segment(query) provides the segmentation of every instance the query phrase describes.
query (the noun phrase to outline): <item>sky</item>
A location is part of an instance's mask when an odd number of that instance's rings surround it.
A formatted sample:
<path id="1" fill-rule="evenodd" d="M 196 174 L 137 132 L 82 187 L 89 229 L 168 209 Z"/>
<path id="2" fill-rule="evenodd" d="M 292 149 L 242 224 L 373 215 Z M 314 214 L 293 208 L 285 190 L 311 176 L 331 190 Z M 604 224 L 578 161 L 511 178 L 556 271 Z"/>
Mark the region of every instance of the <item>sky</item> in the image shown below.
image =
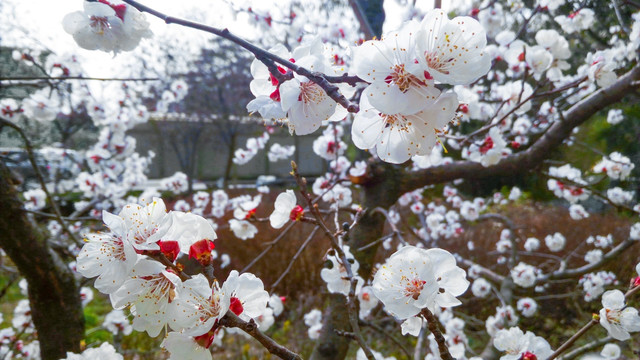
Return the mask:
<path id="1" fill-rule="evenodd" d="M 134 52 L 115 55 L 98 51 L 90 51 L 79 48 L 71 36 L 64 31 L 61 24 L 65 15 L 82 9 L 82 0 L 62 0 L 58 1 L 44 0 L 3 0 L 0 16 L 0 43 L 4 46 L 13 46 L 30 48 L 34 46 L 53 50 L 60 55 L 71 53 L 77 54 L 87 75 L 95 77 L 116 77 L 132 63 L 136 61 L 136 51 L 145 51 L 145 48 L 137 48 Z M 173 16 L 183 17 L 210 24 L 220 28 L 226 27 L 235 34 L 248 39 L 256 36 L 256 29 L 247 25 L 242 16 L 236 16 L 231 7 L 246 8 L 250 6 L 257 11 L 267 11 L 275 6 L 282 7 L 285 0 L 179 0 L 140 0 L 140 2 L 151 6 L 157 10 Z M 212 35 L 175 25 L 167 25 L 157 18 L 146 15 L 155 37 L 167 37 L 182 45 L 187 38 L 193 44 L 203 43 Z M 400 23 L 402 7 L 396 0 L 385 0 L 385 8 L 387 19 L 385 29 L 396 28 Z M 433 7 L 433 0 L 417 0 L 416 5 L 424 10 Z M 443 0 L 443 6 L 446 11 L 452 2 L 448 0 Z"/>

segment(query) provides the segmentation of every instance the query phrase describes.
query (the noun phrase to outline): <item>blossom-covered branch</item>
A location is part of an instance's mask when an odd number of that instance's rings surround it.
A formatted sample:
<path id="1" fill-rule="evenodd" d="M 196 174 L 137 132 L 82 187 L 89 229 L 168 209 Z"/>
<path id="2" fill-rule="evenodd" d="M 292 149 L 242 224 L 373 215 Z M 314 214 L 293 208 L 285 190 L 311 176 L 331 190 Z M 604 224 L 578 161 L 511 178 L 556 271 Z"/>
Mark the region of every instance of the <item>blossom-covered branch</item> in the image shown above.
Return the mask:
<path id="1" fill-rule="evenodd" d="M 275 76 L 280 76 L 276 68 L 275 63 L 279 64 L 298 74 L 308 78 L 319 86 L 325 91 L 327 95 L 350 112 L 358 112 L 359 108 L 357 104 L 353 104 L 342 94 L 337 86 L 333 85 L 325 78 L 324 74 L 311 71 L 292 62 L 267 51 L 229 32 L 229 29 L 221 29 L 190 21 L 169 16 L 142 4 L 134 0 L 122 0 L 142 12 L 146 12 L 161 19 L 168 24 L 176 24 L 211 33 L 231 41 L 251 52 L 266 65 L 272 69 L 271 73 Z"/>
<path id="2" fill-rule="evenodd" d="M 411 173 L 402 179 L 403 193 L 428 185 L 451 181 L 458 179 L 471 178 L 477 179 L 489 176 L 511 175 L 536 168 L 546 157 L 549 152 L 560 145 L 570 135 L 572 130 L 588 120 L 598 111 L 618 101 L 636 89 L 634 82 L 640 79 L 640 66 L 635 66 L 629 72 L 622 76 L 612 86 L 597 91 L 564 112 L 564 120 L 553 124 L 538 140 L 526 150 L 509 156 L 495 165 L 486 167 L 480 164 L 469 161 L 460 161 L 450 164 L 437 166 Z"/>

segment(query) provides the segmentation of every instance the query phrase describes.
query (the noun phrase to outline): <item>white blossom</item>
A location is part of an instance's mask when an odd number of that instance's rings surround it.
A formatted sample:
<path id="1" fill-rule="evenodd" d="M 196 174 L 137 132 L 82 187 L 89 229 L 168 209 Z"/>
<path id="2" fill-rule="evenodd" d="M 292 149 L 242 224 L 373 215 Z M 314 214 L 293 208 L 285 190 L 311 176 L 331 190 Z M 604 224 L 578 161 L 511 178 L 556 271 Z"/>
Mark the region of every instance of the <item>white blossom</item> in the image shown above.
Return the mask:
<path id="1" fill-rule="evenodd" d="M 618 290 L 611 290 L 604 293 L 602 297 L 602 302 L 603 308 L 599 311 L 600 319 L 600 323 L 607 331 L 609 335 L 617 340 L 623 341 L 630 338 L 630 332 L 635 332 L 640 331 L 640 317 L 637 309 L 631 307 L 625 306 L 625 298 L 623 293 Z"/>
<path id="2" fill-rule="evenodd" d="M 386 260 L 374 277 L 373 286 L 374 293 L 383 303 L 387 311 L 399 319 L 406 319 L 417 314 L 425 307 L 434 312 L 436 307 L 449 307 L 459 305 L 460 301 L 456 297 L 465 292 L 469 285 L 464 270 L 456 266 L 455 258 L 445 250 L 435 248 L 426 250 L 410 246 L 405 246 Z"/>

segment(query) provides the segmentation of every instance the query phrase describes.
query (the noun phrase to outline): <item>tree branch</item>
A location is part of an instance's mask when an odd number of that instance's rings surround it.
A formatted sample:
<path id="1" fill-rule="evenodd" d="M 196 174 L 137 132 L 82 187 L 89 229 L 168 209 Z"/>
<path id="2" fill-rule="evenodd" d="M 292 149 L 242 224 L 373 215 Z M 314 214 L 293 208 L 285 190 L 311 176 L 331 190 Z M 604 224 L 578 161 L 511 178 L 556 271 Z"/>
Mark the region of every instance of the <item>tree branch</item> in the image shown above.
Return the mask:
<path id="1" fill-rule="evenodd" d="M 176 24 L 210 33 L 226 39 L 233 42 L 254 54 L 255 57 L 266 65 L 274 76 L 278 77 L 279 71 L 274 71 L 274 62 L 286 67 L 292 71 L 307 78 L 318 85 L 325 91 L 327 95 L 350 112 L 354 113 L 359 111 L 359 106 L 351 102 L 342 94 L 337 86 L 328 81 L 324 74 L 311 71 L 292 62 L 269 52 L 231 33 L 228 29 L 221 29 L 183 19 L 172 17 L 144 5 L 134 0 L 122 0 L 142 12 L 146 12 L 153 16 L 160 18 L 168 24 Z"/>
<path id="2" fill-rule="evenodd" d="M 615 258 L 617 256 L 638 242 L 630 239 L 626 239 L 604 255 L 600 261 L 591 264 L 587 264 L 578 268 L 561 271 L 556 271 L 541 277 L 536 280 L 536 284 L 543 283 L 549 280 L 555 280 L 571 278 L 575 278 L 598 269 Z"/>
<path id="3" fill-rule="evenodd" d="M 558 357 L 561 353 L 565 351 L 570 347 L 582 336 L 590 329 L 594 326 L 599 323 L 594 313 L 594 315 L 591 320 L 586 324 L 575 334 L 568 340 L 557 349 L 547 360 L 552 360 Z M 625 300 L 629 299 L 633 295 L 639 291 L 640 291 L 640 286 L 636 286 L 625 293 Z"/>
<path id="4" fill-rule="evenodd" d="M 316 218 L 317 223 L 331 241 L 333 246 L 345 269 L 350 283 L 350 289 L 347 298 L 347 305 L 349 320 L 355 338 L 369 360 L 374 360 L 374 356 L 363 338 L 359 327 L 357 310 L 355 302 L 355 292 L 357 284 L 357 279 L 352 270 L 351 265 L 348 260 L 339 240 L 331 231 L 326 224 L 320 213 L 317 205 L 313 201 L 307 190 L 307 184 L 306 179 L 300 176 L 296 163 L 291 161 L 292 170 L 292 174 L 296 180 L 300 188 L 300 193 L 307 202 L 311 213 Z M 347 226 L 343 231 L 346 233 L 351 228 Z"/>
<path id="5" fill-rule="evenodd" d="M 559 146 L 571 133 L 573 129 L 586 121 L 597 112 L 618 101 L 638 86 L 633 83 L 640 78 L 640 65 L 636 65 L 629 72 L 622 76 L 610 87 L 601 89 L 574 105 L 564 113 L 564 120 L 556 122 L 530 147 L 526 150 L 509 156 L 493 166 L 485 167 L 478 163 L 467 161 L 458 161 L 451 164 L 437 166 L 410 173 L 402 177 L 401 193 L 406 193 L 425 186 L 461 179 L 476 179 L 494 176 L 510 176 L 530 170 L 540 165 L 550 152 Z"/>
<path id="6" fill-rule="evenodd" d="M 427 322 L 429 331 L 433 334 L 438 345 L 438 349 L 440 353 L 440 358 L 444 360 L 453 360 L 453 358 L 449 352 L 445 339 L 440 330 L 438 326 L 437 320 L 428 308 L 423 308 L 420 314 L 424 317 Z"/>
<path id="7" fill-rule="evenodd" d="M 234 327 L 242 330 L 258 341 L 272 354 L 286 360 L 303 360 L 299 355 L 284 347 L 278 344 L 272 339 L 258 330 L 258 325 L 251 319 L 248 323 L 242 320 L 230 311 L 219 321 L 219 325 L 226 327 Z"/>

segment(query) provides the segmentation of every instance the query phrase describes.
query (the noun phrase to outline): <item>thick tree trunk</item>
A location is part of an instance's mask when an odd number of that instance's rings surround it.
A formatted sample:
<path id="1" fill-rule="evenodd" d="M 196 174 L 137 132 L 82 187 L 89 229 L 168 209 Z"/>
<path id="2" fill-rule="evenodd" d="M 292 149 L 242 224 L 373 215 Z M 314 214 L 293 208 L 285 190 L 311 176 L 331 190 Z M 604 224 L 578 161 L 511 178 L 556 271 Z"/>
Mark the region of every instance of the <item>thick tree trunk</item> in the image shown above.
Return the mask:
<path id="1" fill-rule="evenodd" d="M 382 163 L 374 163 L 372 169 L 374 182 L 363 184 L 363 197 L 362 205 L 367 211 L 351 232 L 349 242 L 350 250 L 360 265 L 358 273 L 365 279 L 369 278 L 373 269 L 374 259 L 378 250 L 379 244 L 361 251 L 356 250 L 380 238 L 383 232 L 386 219 L 381 213 L 373 211 L 377 206 L 385 209 L 394 204 L 400 195 L 399 191 L 401 182 L 400 176 L 401 167 Z M 324 309 L 322 331 L 311 356 L 311 360 L 333 360 L 344 359 L 347 355 L 350 339 L 337 334 L 335 330 L 346 331 L 351 331 L 346 305 L 346 298 L 342 295 L 331 295 L 328 306 Z"/>
<path id="2" fill-rule="evenodd" d="M 66 358 L 66 351 L 80 352 L 80 342 L 84 336 L 84 318 L 77 284 L 72 272 L 49 247 L 43 234 L 30 222 L 22 208 L 22 204 L 10 180 L 10 173 L 4 163 L 0 161 L 0 223 L 0 246 L 8 255 L 29 284 L 29 297 L 33 321 L 37 329 L 42 360 Z"/>

